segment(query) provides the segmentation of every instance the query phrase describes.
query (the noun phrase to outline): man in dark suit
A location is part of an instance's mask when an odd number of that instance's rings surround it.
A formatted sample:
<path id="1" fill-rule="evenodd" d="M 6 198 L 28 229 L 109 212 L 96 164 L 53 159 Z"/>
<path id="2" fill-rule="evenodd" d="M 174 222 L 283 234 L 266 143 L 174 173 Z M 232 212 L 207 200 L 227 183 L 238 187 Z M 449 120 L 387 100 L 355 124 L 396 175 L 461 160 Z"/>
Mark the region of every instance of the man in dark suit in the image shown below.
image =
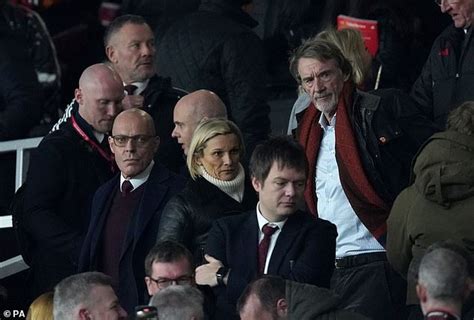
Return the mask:
<path id="1" fill-rule="evenodd" d="M 81 271 L 100 271 L 111 276 L 121 303 L 130 314 L 137 304 L 143 303 L 146 291 L 144 277 L 143 263 L 147 254 L 156 242 L 156 234 L 162 209 L 171 197 L 180 191 L 184 186 L 184 178 L 177 176 L 152 159 L 159 146 L 159 139 L 156 135 L 153 120 L 149 114 L 142 110 L 134 108 L 125 111 L 118 115 L 114 124 L 109 144 L 121 173 L 99 188 L 94 196 L 91 209 L 91 220 L 82 251 L 79 267 Z"/>
<path id="2" fill-rule="evenodd" d="M 259 201 L 256 210 L 218 220 L 213 226 L 208 237 L 206 259 L 209 263 L 196 268 L 196 280 L 198 284 L 212 286 L 216 295 L 216 318 L 220 319 L 232 315 L 237 316 L 235 312 L 235 303 L 247 284 L 261 274 L 278 275 L 290 280 L 328 287 L 334 267 L 336 230 L 335 226 L 325 220 L 314 218 L 309 214 L 298 209 L 303 203 L 303 196 L 306 183 L 307 161 L 302 146 L 288 137 L 277 137 L 269 140 L 256 148 L 251 158 L 250 167 L 253 188 L 259 193 Z"/>
<path id="3" fill-rule="evenodd" d="M 79 81 L 79 86 L 75 91 L 75 107 L 70 121 L 66 123 L 58 130 L 46 136 L 32 154 L 26 182 L 24 197 L 24 213 L 22 220 L 27 235 L 31 241 L 31 263 L 33 283 L 30 293 L 34 296 L 52 288 L 58 282 L 76 271 L 81 246 L 89 221 L 88 211 L 91 199 L 98 187 L 112 177 L 115 165 L 109 149 L 101 144 L 107 141 L 107 133 L 111 130 L 114 118 L 121 111 L 124 92 L 120 78 L 112 69 L 103 64 L 97 64 L 85 69 Z"/>

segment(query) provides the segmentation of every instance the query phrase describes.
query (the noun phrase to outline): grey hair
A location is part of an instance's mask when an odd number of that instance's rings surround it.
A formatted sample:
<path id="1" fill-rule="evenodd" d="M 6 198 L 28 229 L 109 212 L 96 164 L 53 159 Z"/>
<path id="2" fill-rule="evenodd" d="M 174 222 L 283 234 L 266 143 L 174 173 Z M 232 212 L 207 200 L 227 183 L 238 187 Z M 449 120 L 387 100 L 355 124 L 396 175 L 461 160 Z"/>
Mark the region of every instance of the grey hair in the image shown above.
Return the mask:
<path id="1" fill-rule="evenodd" d="M 92 305 L 95 302 L 90 300 L 90 293 L 93 288 L 97 286 L 112 286 L 112 281 L 110 277 L 100 272 L 86 272 L 84 273 L 76 274 L 66 278 L 56 285 L 54 291 L 53 312 L 55 320 L 73 320 L 74 318 L 73 310 L 81 304 L 88 306 Z"/>
<path id="2" fill-rule="evenodd" d="M 449 113 L 447 120 L 447 130 L 454 131 L 465 134 L 470 136 L 474 135 L 474 101 L 466 101 L 456 108 Z"/>
<path id="3" fill-rule="evenodd" d="M 430 298 L 440 301 L 449 302 L 462 302 L 464 293 L 468 280 L 468 265 L 466 260 L 459 254 L 452 250 L 444 248 L 437 248 L 427 254 L 423 257 L 419 267 L 418 278 L 418 283 L 425 287 Z"/>
<path id="4" fill-rule="evenodd" d="M 149 304 L 156 307 L 158 312 L 158 318 L 161 320 L 178 320 L 189 319 L 194 316 L 198 320 L 203 320 L 204 318 L 203 306 L 204 300 L 203 296 L 199 290 L 194 287 L 186 285 L 173 285 L 157 292 L 151 299 Z"/>

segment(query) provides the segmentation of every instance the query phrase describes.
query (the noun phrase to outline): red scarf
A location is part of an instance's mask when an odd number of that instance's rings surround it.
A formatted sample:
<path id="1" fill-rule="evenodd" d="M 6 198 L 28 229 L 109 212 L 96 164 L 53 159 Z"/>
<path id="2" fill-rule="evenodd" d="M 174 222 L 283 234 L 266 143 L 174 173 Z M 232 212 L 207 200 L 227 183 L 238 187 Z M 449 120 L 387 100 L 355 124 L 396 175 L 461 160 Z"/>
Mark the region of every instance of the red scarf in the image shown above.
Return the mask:
<path id="1" fill-rule="evenodd" d="M 390 208 L 380 197 L 369 181 L 364 170 L 360 157 L 358 145 L 349 116 L 349 109 L 352 104 L 353 87 L 346 82 L 343 88 L 337 107 L 337 119 L 335 128 L 336 140 L 336 159 L 338 166 L 341 183 L 344 191 L 353 209 L 361 221 L 378 241 L 383 245 L 385 244 L 386 224 Z M 305 110 L 297 132 L 298 140 L 305 149 L 309 164 L 309 171 L 305 196 L 306 203 L 312 214 L 317 216 L 317 202 L 315 180 L 316 166 L 322 134 L 322 129 L 319 123 L 321 112 L 312 104 Z"/>

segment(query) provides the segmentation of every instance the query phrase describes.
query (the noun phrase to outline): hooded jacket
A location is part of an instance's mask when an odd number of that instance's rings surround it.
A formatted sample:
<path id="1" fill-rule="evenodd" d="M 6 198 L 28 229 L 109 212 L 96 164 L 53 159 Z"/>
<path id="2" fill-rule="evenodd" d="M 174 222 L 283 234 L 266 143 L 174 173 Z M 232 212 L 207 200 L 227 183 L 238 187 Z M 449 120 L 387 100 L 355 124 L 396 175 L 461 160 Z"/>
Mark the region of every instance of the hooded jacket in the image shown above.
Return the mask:
<path id="1" fill-rule="evenodd" d="M 312 285 L 290 281 L 286 281 L 286 290 L 285 295 L 288 306 L 288 320 L 360 320 L 369 319 L 364 316 L 345 310 L 338 310 L 339 298 L 333 293 L 330 290 Z"/>
<path id="2" fill-rule="evenodd" d="M 420 150 L 414 163 L 414 183 L 400 194 L 393 205 L 388 221 L 387 254 L 389 261 L 398 272 L 407 278 L 408 283 L 407 294 L 407 304 L 419 304 L 415 291 L 415 271 L 423 255 L 428 247 L 437 241 L 450 239 L 458 243 L 469 251 L 474 253 L 474 234 L 473 230 L 474 218 L 474 137 L 456 132 L 447 131 L 433 135 Z"/>

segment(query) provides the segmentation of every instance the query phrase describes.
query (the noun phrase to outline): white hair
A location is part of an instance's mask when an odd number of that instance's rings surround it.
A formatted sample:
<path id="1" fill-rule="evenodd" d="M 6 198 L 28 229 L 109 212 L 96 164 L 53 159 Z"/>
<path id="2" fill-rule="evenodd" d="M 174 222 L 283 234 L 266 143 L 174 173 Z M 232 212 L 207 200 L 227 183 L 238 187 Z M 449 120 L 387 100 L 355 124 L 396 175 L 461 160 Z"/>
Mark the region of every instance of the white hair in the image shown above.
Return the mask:
<path id="1" fill-rule="evenodd" d="M 467 261 L 459 254 L 450 249 L 442 248 L 437 248 L 427 254 L 423 257 L 419 267 L 418 282 L 425 287 L 430 298 L 440 301 L 453 302 L 462 302 L 465 288 L 469 278 Z"/>
<path id="2" fill-rule="evenodd" d="M 161 320 L 188 320 L 192 318 L 198 320 L 204 320 L 203 303 L 204 301 L 203 296 L 199 290 L 194 287 L 186 285 L 173 285 L 157 292 L 150 300 L 150 305 L 157 307 L 158 317 Z"/>
<path id="3" fill-rule="evenodd" d="M 99 272 L 86 272 L 84 273 L 76 274 L 66 278 L 56 285 L 54 292 L 53 312 L 55 320 L 73 320 L 75 315 L 72 311 L 82 304 L 86 306 L 89 306 L 95 302 L 91 301 L 90 292 L 97 286 L 112 286 L 111 277 Z"/>

